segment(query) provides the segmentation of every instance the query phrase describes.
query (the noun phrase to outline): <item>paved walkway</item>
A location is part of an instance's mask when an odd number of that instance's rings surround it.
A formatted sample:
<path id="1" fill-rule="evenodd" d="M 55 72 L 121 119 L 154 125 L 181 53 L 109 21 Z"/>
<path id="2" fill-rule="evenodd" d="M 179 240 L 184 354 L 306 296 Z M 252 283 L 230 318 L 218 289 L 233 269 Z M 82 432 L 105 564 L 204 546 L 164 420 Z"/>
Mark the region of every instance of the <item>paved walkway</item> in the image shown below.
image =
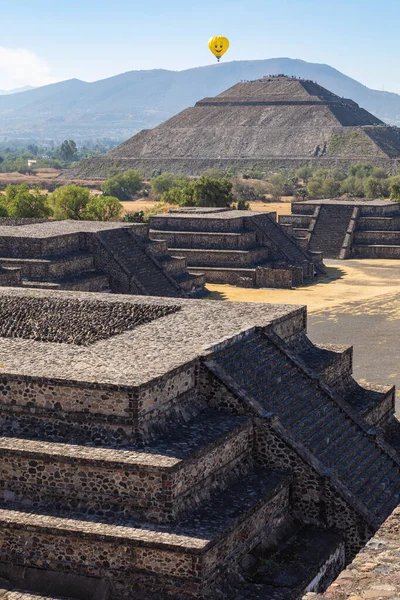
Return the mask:
<path id="1" fill-rule="evenodd" d="M 383 384 L 395 383 L 400 391 L 400 260 L 352 260 L 346 261 L 326 260 L 328 275 L 310 286 L 289 290 L 247 289 L 224 285 L 208 285 L 212 298 L 231 301 L 305 304 L 309 307 L 308 329 L 310 338 L 316 343 L 349 343 L 354 345 L 354 375 L 361 382 L 366 381 Z M 400 392 L 398 393 L 398 404 L 400 413 Z"/>

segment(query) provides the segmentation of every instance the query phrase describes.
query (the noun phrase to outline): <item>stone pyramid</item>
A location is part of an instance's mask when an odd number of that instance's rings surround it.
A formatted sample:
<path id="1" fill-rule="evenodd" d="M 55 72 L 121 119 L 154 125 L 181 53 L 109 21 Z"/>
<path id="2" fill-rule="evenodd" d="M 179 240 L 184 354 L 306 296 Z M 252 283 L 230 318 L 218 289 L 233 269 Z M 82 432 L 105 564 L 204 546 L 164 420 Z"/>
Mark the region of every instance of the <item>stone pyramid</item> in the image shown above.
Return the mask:
<path id="1" fill-rule="evenodd" d="M 213 98 L 205 98 L 153 129 L 140 132 L 102 157 L 84 161 L 69 172 L 68 177 L 85 178 L 105 178 L 113 165 L 120 169 L 137 168 L 148 174 L 155 171 L 182 172 L 197 176 L 203 169 L 233 167 L 241 170 L 254 167 L 296 167 L 307 162 L 318 163 L 322 166 L 343 165 L 364 161 L 389 167 L 400 158 L 400 129 L 387 125 L 349 99 L 342 98 L 313 82 L 282 76 L 274 76 L 255 81 L 241 82 Z"/>

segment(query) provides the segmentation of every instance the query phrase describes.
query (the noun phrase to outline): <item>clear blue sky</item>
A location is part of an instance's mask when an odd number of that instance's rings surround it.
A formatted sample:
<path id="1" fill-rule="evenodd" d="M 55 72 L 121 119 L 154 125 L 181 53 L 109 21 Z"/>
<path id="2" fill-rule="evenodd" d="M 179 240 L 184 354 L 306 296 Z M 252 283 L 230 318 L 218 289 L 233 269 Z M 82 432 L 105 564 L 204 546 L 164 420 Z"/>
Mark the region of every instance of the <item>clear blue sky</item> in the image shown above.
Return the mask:
<path id="1" fill-rule="evenodd" d="M 39 84 L 75 77 L 91 81 L 130 70 L 160 68 L 179 70 L 211 63 L 213 59 L 207 48 L 207 39 L 213 35 L 227 35 L 231 41 L 231 48 L 223 60 L 259 59 L 277 57 L 299 58 L 311 62 L 326 63 L 371 87 L 400 93 L 400 38 L 399 34 L 400 0 L 332 0 L 203 0 L 14 0 L 0 0 L 0 89 Z"/>

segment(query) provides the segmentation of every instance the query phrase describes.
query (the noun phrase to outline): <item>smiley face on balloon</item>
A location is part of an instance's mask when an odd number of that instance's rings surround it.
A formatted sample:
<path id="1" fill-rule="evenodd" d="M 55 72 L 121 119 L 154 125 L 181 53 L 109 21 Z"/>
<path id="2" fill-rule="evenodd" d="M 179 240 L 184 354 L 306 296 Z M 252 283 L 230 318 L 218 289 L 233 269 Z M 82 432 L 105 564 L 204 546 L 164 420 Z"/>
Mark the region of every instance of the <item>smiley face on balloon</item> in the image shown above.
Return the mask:
<path id="1" fill-rule="evenodd" d="M 211 38 L 208 43 L 209 50 L 216 56 L 218 62 L 228 49 L 229 47 L 229 41 L 226 37 L 222 36 L 215 36 Z"/>

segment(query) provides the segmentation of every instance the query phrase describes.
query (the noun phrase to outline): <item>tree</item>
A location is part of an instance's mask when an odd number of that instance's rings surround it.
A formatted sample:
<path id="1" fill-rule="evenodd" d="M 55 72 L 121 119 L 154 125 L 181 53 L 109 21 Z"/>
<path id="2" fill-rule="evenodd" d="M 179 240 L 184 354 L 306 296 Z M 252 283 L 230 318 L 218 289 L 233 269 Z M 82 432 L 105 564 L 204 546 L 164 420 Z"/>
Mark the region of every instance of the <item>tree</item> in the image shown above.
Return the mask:
<path id="1" fill-rule="evenodd" d="M 336 181 L 332 178 L 328 178 L 324 180 L 322 187 L 322 194 L 324 198 L 334 198 L 338 196 L 339 194 L 340 186 L 340 182 Z"/>
<path id="2" fill-rule="evenodd" d="M 382 189 L 381 180 L 375 177 L 369 177 L 364 180 L 364 190 L 366 198 L 378 198 L 382 196 Z"/>
<path id="3" fill-rule="evenodd" d="M 187 177 L 183 175 L 177 175 L 170 173 L 165 172 L 161 174 L 154 178 L 150 181 L 150 185 L 153 195 L 158 198 L 162 196 L 162 194 L 174 187 L 181 187 L 185 185 L 188 181 Z"/>
<path id="4" fill-rule="evenodd" d="M 106 196 L 112 196 L 117 198 L 121 201 L 128 201 L 142 188 L 143 182 L 143 175 L 135 170 L 129 170 L 111 177 L 100 187 Z"/>
<path id="5" fill-rule="evenodd" d="M 295 192 L 295 196 L 304 200 L 309 196 L 308 192 L 306 188 L 300 188 Z"/>
<path id="6" fill-rule="evenodd" d="M 350 197 L 364 197 L 365 193 L 364 188 L 364 182 L 363 178 L 358 177 L 353 175 L 354 176 L 349 176 L 341 183 L 340 190 L 340 194 L 345 194 Z"/>
<path id="7" fill-rule="evenodd" d="M 107 221 L 119 219 L 123 210 L 123 206 L 117 198 L 110 196 L 101 196 L 91 195 L 85 211 L 85 219 L 96 221 Z"/>
<path id="8" fill-rule="evenodd" d="M 90 194 L 89 189 L 74 185 L 68 185 L 57 189 L 49 197 L 49 204 L 53 211 L 54 217 L 57 219 L 68 219 L 81 220 L 85 219 L 85 214 L 86 208 L 90 200 Z"/>
<path id="9" fill-rule="evenodd" d="M 123 222 L 142 223 L 145 221 L 145 214 L 143 210 L 140 211 L 132 212 L 126 212 L 126 213 L 122 219 Z"/>
<path id="10" fill-rule="evenodd" d="M 239 199 L 237 203 L 237 210 L 247 210 L 245 211 L 251 210 L 249 202 L 247 202 L 243 199 Z"/>
<path id="11" fill-rule="evenodd" d="M 391 183 L 390 188 L 390 199 L 393 201 L 399 202 L 400 200 L 400 180 L 395 180 Z"/>
<path id="12" fill-rule="evenodd" d="M 227 178 L 217 179 L 201 176 L 200 178 L 192 183 L 193 187 L 193 199 L 196 206 L 202 206 L 206 207 L 211 206 L 228 207 L 234 200 L 232 193 L 232 184 Z"/>
<path id="13" fill-rule="evenodd" d="M 304 182 L 306 186 L 308 182 L 312 175 L 313 171 L 311 167 L 307 165 L 305 165 L 297 170 L 296 173 L 296 177 Z"/>
<path id="14" fill-rule="evenodd" d="M 367 163 L 359 163 L 355 165 L 354 165 L 349 168 L 349 175 L 355 177 L 362 178 L 370 176 L 373 170 L 373 166 L 371 164 Z"/>
<path id="15" fill-rule="evenodd" d="M 19 218 L 45 218 L 51 216 L 51 211 L 47 202 L 47 197 L 37 188 L 32 191 L 30 191 L 27 185 L 21 184 L 19 185 L 8 185 L 6 188 L 6 193 L 4 203 L 7 210 L 8 216 Z"/>
<path id="16" fill-rule="evenodd" d="M 60 153 L 63 159 L 68 162 L 71 162 L 74 156 L 77 152 L 77 148 L 76 143 L 72 140 L 64 140 L 64 141 L 61 145 L 60 149 Z"/>
<path id="17" fill-rule="evenodd" d="M 215 179 L 202 176 L 197 180 L 188 182 L 183 187 L 173 187 L 162 195 L 162 201 L 171 204 L 178 204 L 182 206 L 227 207 L 232 203 L 234 199 L 232 193 L 232 183 L 227 179 Z"/>

